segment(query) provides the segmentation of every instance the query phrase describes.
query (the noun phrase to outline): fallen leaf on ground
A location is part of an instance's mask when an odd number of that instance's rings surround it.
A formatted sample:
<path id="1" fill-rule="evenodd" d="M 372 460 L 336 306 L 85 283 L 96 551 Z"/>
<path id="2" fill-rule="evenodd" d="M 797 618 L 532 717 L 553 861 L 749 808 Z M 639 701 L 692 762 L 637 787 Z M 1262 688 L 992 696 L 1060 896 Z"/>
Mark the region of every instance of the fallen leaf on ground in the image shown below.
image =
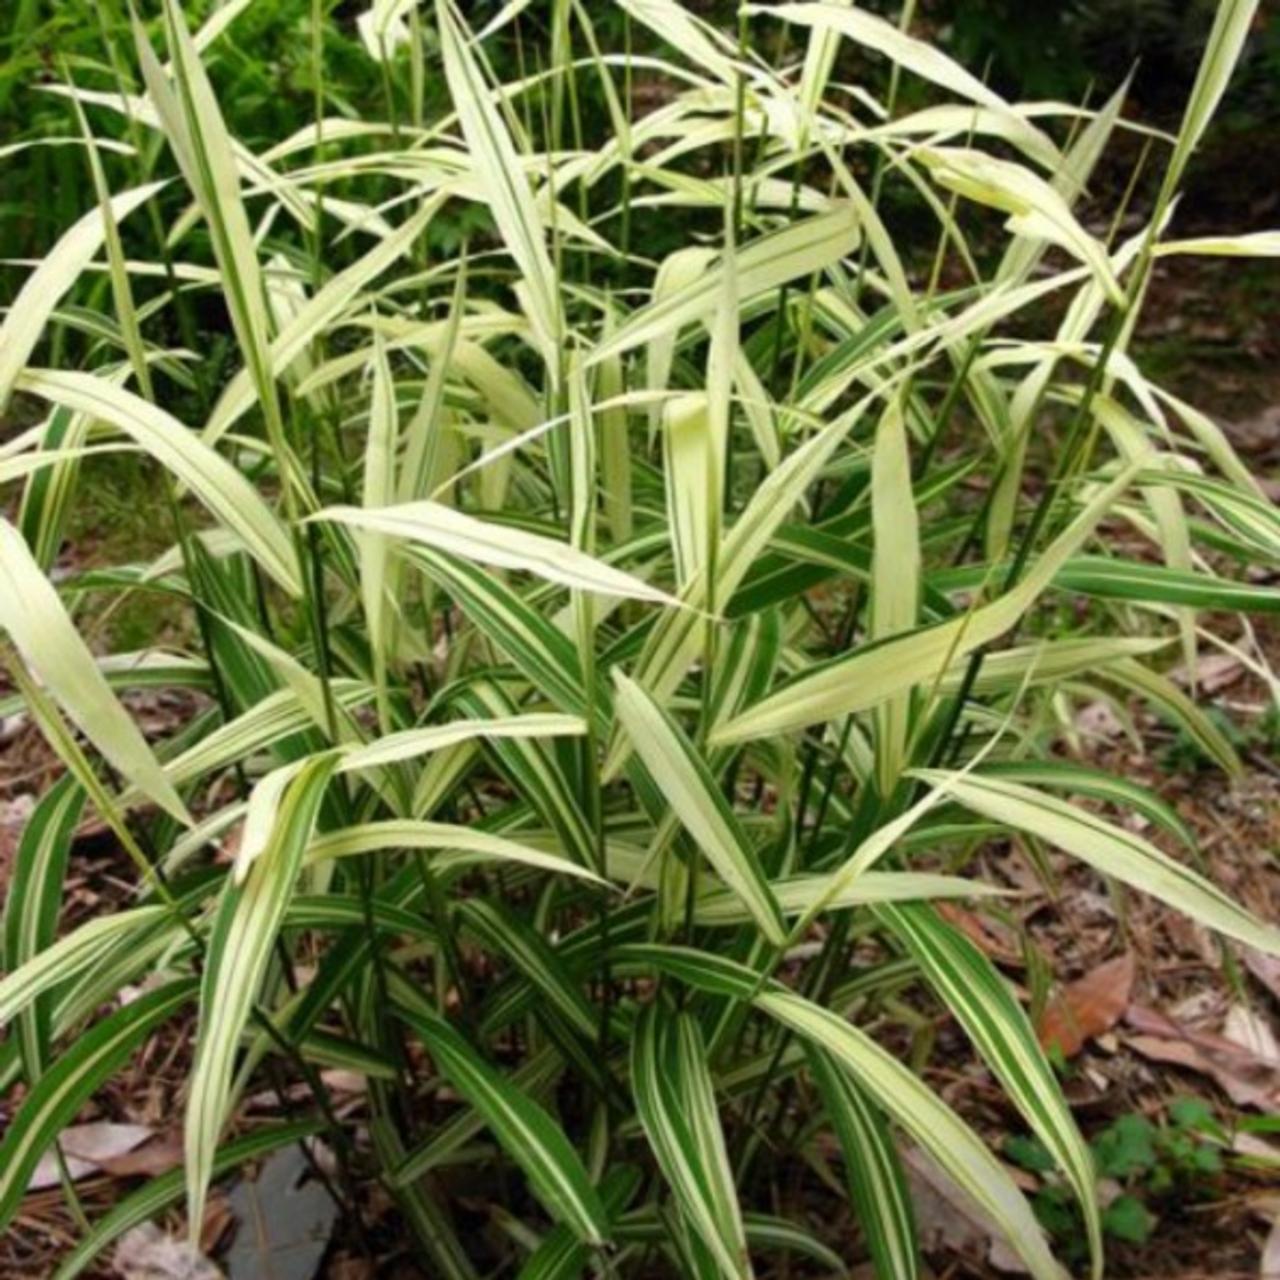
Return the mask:
<path id="1" fill-rule="evenodd" d="M 92 1122 L 67 1128 L 60 1134 L 60 1143 L 68 1172 L 73 1179 L 82 1178 L 105 1169 L 107 1163 L 123 1157 L 151 1137 L 153 1131 L 145 1125 Z M 28 1184 L 28 1190 L 38 1190 L 57 1185 L 60 1181 L 59 1166 L 56 1153 L 50 1149 L 40 1160 Z"/>
<path id="2" fill-rule="evenodd" d="M 1243 947 L 1242 954 L 1246 967 L 1270 992 L 1276 999 L 1280 1001 L 1280 959 L 1249 947 Z"/>
<path id="3" fill-rule="evenodd" d="M 1280 1217 L 1272 1225 L 1262 1252 L 1260 1264 L 1260 1274 L 1261 1280 L 1273 1280 L 1280 1275 Z"/>
<path id="4" fill-rule="evenodd" d="M 946 1252 L 985 1261 L 998 1270 L 1013 1274 L 1026 1274 L 1026 1268 L 999 1228 L 958 1184 L 920 1148 L 904 1145 L 901 1149 L 901 1158 L 915 1209 L 921 1249 L 927 1252 Z"/>
<path id="5" fill-rule="evenodd" d="M 256 1180 L 242 1180 L 230 1193 L 230 1205 L 237 1222 L 235 1237 L 225 1259 L 231 1280 L 310 1280 L 326 1250 L 338 1209 L 325 1187 L 309 1177 L 310 1168 L 300 1150 L 293 1146 L 275 1153 L 262 1167 Z"/>
<path id="6" fill-rule="evenodd" d="M 1243 676 L 1245 670 L 1243 662 L 1235 655 L 1223 653 L 1212 653 L 1197 656 L 1195 671 L 1196 682 L 1204 693 L 1212 694 L 1222 690 Z M 1184 663 L 1171 673 L 1171 677 L 1183 685 L 1191 684 L 1191 673 Z"/>
<path id="7" fill-rule="evenodd" d="M 34 807 L 34 799 L 27 794 L 8 801 L 0 801 L 0 891 L 7 890 L 12 864 L 23 829 Z"/>
<path id="8" fill-rule="evenodd" d="M 126 1233 L 118 1243 L 113 1260 L 116 1272 L 127 1280 L 221 1280 L 221 1274 L 216 1266 L 185 1239 L 169 1235 L 151 1223 L 144 1223 Z"/>
<path id="9" fill-rule="evenodd" d="M 156 1176 L 181 1165 L 183 1158 L 183 1138 L 180 1130 L 173 1130 L 156 1136 L 122 1155 L 101 1161 L 101 1166 L 104 1171 L 119 1177 L 140 1176 Z"/>
<path id="10" fill-rule="evenodd" d="M 1150 1060 L 1182 1066 L 1212 1078 L 1236 1105 L 1272 1110 L 1280 1105 L 1280 1065 L 1267 1061 L 1240 1044 L 1224 1037 L 1190 1029 L 1155 1011 L 1139 1006 L 1131 1006 L 1126 1012 L 1126 1021 L 1138 1033 L 1125 1038 L 1128 1046 Z"/>
<path id="11" fill-rule="evenodd" d="M 1050 1001 L 1041 1018 L 1037 1030 L 1042 1045 L 1047 1049 L 1056 1045 L 1068 1059 L 1079 1052 L 1086 1043 L 1110 1030 L 1120 1019 L 1129 1003 L 1135 974 L 1135 962 L 1132 953 L 1126 953 L 1098 966 L 1078 980 L 1067 985 Z"/>
<path id="12" fill-rule="evenodd" d="M 1073 725 L 1080 733 L 1090 737 L 1106 739 L 1118 737 L 1124 733 L 1125 727 L 1116 714 L 1110 703 L 1100 700 L 1085 705 L 1077 712 Z"/>
<path id="13" fill-rule="evenodd" d="M 1024 962 L 1015 933 L 1008 927 L 987 919 L 952 902 L 938 902 L 937 911 L 951 924 L 964 933 L 975 946 L 991 959 L 1005 965 L 1021 967 Z"/>
<path id="14" fill-rule="evenodd" d="M 1223 1037 L 1246 1048 L 1262 1060 L 1276 1066 L 1280 1066 L 1280 1047 L 1270 1024 L 1258 1014 L 1243 1005 L 1235 1005 L 1228 1011 L 1223 1028 Z"/>

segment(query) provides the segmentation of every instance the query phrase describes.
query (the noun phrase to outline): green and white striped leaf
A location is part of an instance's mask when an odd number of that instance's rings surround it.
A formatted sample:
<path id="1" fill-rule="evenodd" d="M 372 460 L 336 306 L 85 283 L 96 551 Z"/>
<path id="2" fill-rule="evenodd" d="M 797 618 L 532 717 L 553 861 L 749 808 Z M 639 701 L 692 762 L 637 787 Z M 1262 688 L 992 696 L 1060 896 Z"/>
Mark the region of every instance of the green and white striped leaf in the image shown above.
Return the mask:
<path id="1" fill-rule="evenodd" d="M 817 1045 L 937 1161 L 948 1174 L 973 1197 L 1005 1235 L 1035 1280 L 1064 1280 L 1065 1274 L 1054 1260 L 1029 1203 L 981 1138 L 940 1098 L 903 1063 L 839 1014 L 772 983 L 762 990 L 756 972 L 725 957 L 691 948 L 634 945 L 619 948 L 622 957 L 635 957 L 698 988 L 749 1001 L 809 1043 Z"/>
<path id="2" fill-rule="evenodd" d="M 843 203 L 830 212 L 797 222 L 738 247 L 734 259 L 738 298 L 744 302 L 793 280 L 830 267 L 856 248 L 860 240 L 860 222 L 851 207 Z M 722 262 L 639 311 L 591 352 L 587 364 L 594 364 L 623 353 L 642 343 L 649 343 L 692 322 L 710 318 L 723 294 L 725 267 Z"/>
<path id="3" fill-rule="evenodd" d="M 719 1274 L 732 1280 L 742 1280 L 753 1275 L 732 1172 L 720 1126 L 699 1026 L 688 1014 L 673 1014 L 655 1002 L 644 1008 L 632 1037 L 631 1074 L 637 1113 L 659 1165 L 683 1216 L 715 1261 Z"/>
<path id="4" fill-rule="evenodd" d="M 532 320 L 545 353 L 556 349 L 562 327 L 556 274 L 547 249 L 541 220 L 524 168 L 469 45 L 470 34 L 449 0 L 437 0 L 436 11 L 445 74 L 472 161 L 502 239 L 521 273 Z"/>
<path id="5" fill-rule="evenodd" d="M 598 883 L 600 878 L 586 867 L 569 859 L 529 846 L 511 838 L 476 827 L 411 819 L 386 819 L 338 829 L 316 837 L 308 848 L 307 863 L 395 850 L 435 851 L 447 862 L 478 864 L 493 861 L 514 863 L 552 874 L 566 875 Z"/>
<path id="6" fill-rule="evenodd" d="M 283 426 L 271 367 L 269 347 L 272 328 L 257 251 L 242 198 L 241 179 L 233 145 L 215 95 L 177 0 L 164 0 L 164 25 L 170 51 L 172 78 L 160 64 L 136 14 L 132 16 L 135 42 L 151 105 L 207 225 L 219 267 L 218 274 L 240 350 L 255 385 L 279 468 L 286 468 Z"/>
<path id="7" fill-rule="evenodd" d="M 240 472 L 164 410 L 125 389 L 95 375 L 71 371 L 28 369 L 17 380 L 21 389 L 116 427 L 168 470 L 233 533 L 273 579 L 295 596 L 302 593 L 301 576 L 293 546 L 286 530 L 246 478 Z"/>
<path id="8" fill-rule="evenodd" d="M 740 898 L 767 940 L 779 946 L 787 937 L 782 915 L 752 846 L 704 760 L 671 716 L 638 684 L 615 669 L 616 706 L 617 718 L 664 798 L 729 889 Z"/>
<path id="9" fill-rule="evenodd" d="M 900 690 L 936 679 L 946 667 L 1007 631 L 1051 583 L 1064 562 L 1078 549 L 1136 473 L 1131 467 L 1101 489 L 1016 586 L 990 603 L 946 622 L 854 652 L 807 673 L 733 719 L 713 729 L 712 744 L 727 744 L 800 728 L 879 705 Z"/>
<path id="10" fill-rule="evenodd" d="M 329 753 L 309 759 L 290 780 L 275 810 L 275 819 L 265 847 L 253 863 L 243 884 L 229 883 L 223 890 L 210 936 L 201 990 L 201 1015 L 185 1113 L 184 1142 L 188 1203 L 191 1222 L 200 1223 L 215 1156 L 227 1116 L 234 1062 L 242 1033 L 249 1019 L 308 846 L 324 792 L 336 764 L 336 755 Z"/>
<path id="11" fill-rule="evenodd" d="M 5 320 L 0 326 L 0 410 L 4 409 L 20 375 L 41 337 L 48 319 L 102 246 L 108 231 L 102 208 L 96 206 L 77 221 L 41 260 L 9 305 Z M 110 216 L 117 224 L 167 185 L 162 181 L 148 183 L 113 196 L 109 202 Z"/>
<path id="12" fill-rule="evenodd" d="M 413 1009 L 402 1010 L 407 1023 L 420 1035 L 442 1073 L 482 1116 L 505 1150 L 523 1169 L 534 1193 L 554 1218 L 569 1225 L 584 1242 L 603 1245 L 609 1234 L 608 1215 L 577 1153 L 553 1118 L 484 1060 L 447 1021 L 416 1002 Z"/>
<path id="13" fill-rule="evenodd" d="M 1009 213 L 1009 229 L 1020 235 L 1049 241 L 1064 249 L 1087 265 L 1115 305 L 1126 305 L 1125 293 L 1112 269 L 1105 247 L 1080 225 L 1064 198 L 1048 183 L 1017 162 L 998 159 L 972 149 L 950 148 L 926 148 L 917 153 L 936 183 L 967 198 Z"/>
<path id="14" fill-rule="evenodd" d="M 54 1062 L 26 1096 L 18 1112 L 9 1123 L 0 1146 L 0 1231 L 8 1226 L 17 1211 L 39 1159 L 93 1093 L 121 1066 L 155 1028 L 190 1001 L 196 989 L 194 980 L 181 979 L 164 985 L 121 1007 L 78 1037 Z"/>
<path id="15" fill-rule="evenodd" d="M 1071 1185 L 1083 1215 L 1095 1280 L 1102 1276 L 1103 1259 L 1102 1226 L 1092 1153 L 1081 1135 L 1029 1019 L 994 966 L 972 942 L 925 904 L 884 904 L 873 909 L 902 942 L 954 1017 L 959 1021 L 1032 1130 L 1046 1146 Z"/>
<path id="16" fill-rule="evenodd" d="M 487 948 L 507 955 L 523 976 L 537 988 L 543 998 L 562 1015 L 567 1024 L 593 1046 L 598 1032 L 598 1016 L 593 1012 L 581 990 L 568 975 L 562 962 L 540 933 L 510 911 L 493 902 L 473 898 L 461 905 L 461 917 Z"/>
<path id="17" fill-rule="evenodd" d="M 1205 878 L 1174 860 L 1145 839 L 1068 802 L 1015 782 L 974 773 L 963 778 L 945 771 L 923 770 L 916 774 L 925 781 L 950 787 L 954 800 L 992 820 L 1037 836 L 1067 851 L 1101 872 L 1155 897 L 1212 929 L 1269 953 L 1280 954 L 1280 930 L 1257 919 Z"/>
<path id="18" fill-rule="evenodd" d="M 85 804 L 85 793 L 72 777 L 64 776 L 41 798 L 25 824 L 14 855 L 4 907 L 3 932 L 3 963 L 9 975 L 0 982 L 1 993 L 54 943 L 64 888 L 64 879 L 73 838 Z M 30 1082 L 39 1075 L 48 1056 L 49 1010 L 46 1000 L 22 1012 L 18 1032 L 25 1075 Z M 15 1007 L 6 1008 L 4 996 L 0 996 L 0 1026 L 7 1026 L 14 1017 Z"/>
<path id="19" fill-rule="evenodd" d="M 77 632 L 58 595 L 34 561 L 19 531 L 0 517 L 0 626 L 9 636 L 27 666 L 37 675 L 47 691 L 110 765 L 168 813 L 185 824 L 191 822 L 186 808 L 156 759 L 140 730 L 113 694 L 87 645 Z"/>
<path id="20" fill-rule="evenodd" d="M 483 520 L 435 502 L 427 500 L 372 509 L 339 506 L 327 508 L 314 517 L 430 547 L 494 567 L 524 571 L 566 587 L 613 596 L 666 604 L 677 603 L 668 594 L 571 546 L 545 536 Z"/>
<path id="21" fill-rule="evenodd" d="M 478 738 L 537 738 L 583 735 L 586 731 L 585 722 L 577 717 L 555 713 L 529 713 L 515 716 L 486 719 L 467 719 L 387 734 L 366 745 L 351 747 L 344 751 L 339 766 L 339 772 L 354 772 L 412 759 Z"/>
<path id="22" fill-rule="evenodd" d="M 920 587 L 920 546 L 905 422 L 900 401 L 891 401 L 877 426 L 872 466 L 871 496 L 874 549 L 871 609 L 871 640 L 880 641 L 912 629 L 918 622 Z M 876 708 L 876 752 L 878 781 L 882 795 L 891 795 L 904 762 L 910 724 L 911 692 L 905 688 Z"/>
<path id="23" fill-rule="evenodd" d="M 849 1189 L 878 1280 L 915 1280 L 919 1273 L 919 1250 L 913 1205 L 898 1156 L 883 1116 L 851 1074 L 840 1069 L 826 1051 L 812 1042 L 804 1046 L 809 1067 L 844 1154 Z"/>
<path id="24" fill-rule="evenodd" d="M 119 939 L 133 936 L 169 913 L 169 908 L 162 905 L 146 905 L 92 919 L 31 956 L 0 979 L 0 1027 L 6 1027 L 44 993 L 75 977 L 107 953 Z M 24 1042 L 24 1056 L 30 1062 L 39 1062 L 41 1057 L 29 1055 Z"/>

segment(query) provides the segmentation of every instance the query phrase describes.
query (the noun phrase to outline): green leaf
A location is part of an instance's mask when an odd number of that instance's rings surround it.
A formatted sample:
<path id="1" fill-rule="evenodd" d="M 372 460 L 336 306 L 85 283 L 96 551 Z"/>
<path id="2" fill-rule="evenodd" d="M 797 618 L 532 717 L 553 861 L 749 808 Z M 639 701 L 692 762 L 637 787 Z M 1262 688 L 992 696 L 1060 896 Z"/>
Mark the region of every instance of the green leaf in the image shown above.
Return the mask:
<path id="1" fill-rule="evenodd" d="M 1102 873 L 1157 898 L 1208 927 L 1272 954 L 1280 954 L 1280 931 L 1254 917 L 1204 877 L 1175 861 L 1142 837 L 1111 824 L 1093 813 L 1035 789 L 995 777 L 971 774 L 964 778 L 944 771 L 921 770 L 915 775 L 937 785 L 948 784 L 955 801 L 990 819 L 1034 835 L 1073 854 Z"/>
<path id="2" fill-rule="evenodd" d="M 115 697 L 89 649 L 76 630 L 57 593 L 36 564 L 20 533 L 0 516 L 0 628 L 5 629 L 28 667 L 35 673 L 66 715 L 76 724 L 108 763 L 178 821 L 191 823 L 186 808 L 139 729 Z"/>
<path id="3" fill-rule="evenodd" d="M 664 798 L 724 882 L 745 905 L 766 939 L 779 946 L 787 937 L 782 915 L 752 846 L 707 765 L 672 717 L 637 683 L 615 669 L 616 711 L 620 722 Z"/>
<path id="4" fill-rule="evenodd" d="M 193 979 L 173 981 L 145 994 L 106 1017 L 78 1038 L 59 1056 L 29 1092 L 0 1142 L 0 1229 L 7 1227 L 17 1210 L 41 1155 L 75 1116 L 78 1110 L 114 1071 L 118 1070 L 152 1031 L 191 999 L 197 987 Z"/>
<path id="5" fill-rule="evenodd" d="M 329 779 L 337 763 L 336 754 L 328 753 L 306 760 L 288 781 L 276 805 L 270 830 L 243 883 L 228 883 L 223 889 L 210 936 L 201 991 L 201 1015 L 188 1090 L 184 1136 L 189 1215 L 193 1223 L 201 1222 L 214 1159 L 230 1103 L 234 1058 L 254 1005 L 295 885 Z"/>
<path id="6" fill-rule="evenodd" d="M 406 1021 L 422 1038 L 441 1071 L 483 1117 L 507 1155 L 523 1169 L 534 1192 L 553 1217 L 569 1225 L 584 1243 L 602 1245 L 609 1236 L 608 1215 L 578 1156 L 561 1129 L 548 1114 L 485 1061 L 442 1017 L 416 1003 L 413 1009 L 401 1008 Z"/>
<path id="7" fill-rule="evenodd" d="M 840 1070 L 832 1057 L 816 1044 L 806 1044 L 806 1057 L 844 1154 L 849 1189 L 879 1280 L 914 1280 L 919 1274 L 919 1249 L 913 1205 L 899 1158 L 882 1115 L 850 1073 Z"/>
<path id="8" fill-rule="evenodd" d="M 752 1276 L 743 1224 L 706 1063 L 706 1052 L 696 1023 L 686 1014 L 673 1015 L 655 1002 L 644 1008 L 632 1038 L 631 1073 L 637 1112 L 659 1165 L 685 1219 L 713 1257 L 721 1275 L 737 1280 Z"/>
<path id="9" fill-rule="evenodd" d="M 1144 1244 L 1149 1240 L 1157 1222 L 1156 1218 L 1133 1194 L 1121 1194 L 1104 1210 L 1103 1221 L 1106 1231 L 1118 1239 L 1134 1244 Z"/>

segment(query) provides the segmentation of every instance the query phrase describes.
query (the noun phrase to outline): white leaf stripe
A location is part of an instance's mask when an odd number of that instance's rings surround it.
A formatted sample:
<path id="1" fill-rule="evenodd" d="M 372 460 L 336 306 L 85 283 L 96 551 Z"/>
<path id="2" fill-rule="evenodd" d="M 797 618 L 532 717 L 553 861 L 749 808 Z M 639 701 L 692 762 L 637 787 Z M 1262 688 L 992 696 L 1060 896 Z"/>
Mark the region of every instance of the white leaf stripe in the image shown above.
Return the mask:
<path id="1" fill-rule="evenodd" d="M 747 1239 L 735 1184 L 735 1177 L 720 1122 L 714 1087 L 708 1063 L 708 1050 L 698 1023 L 690 1013 L 683 1011 L 667 1029 L 668 1050 L 684 1113 L 689 1118 L 698 1164 L 710 1193 L 720 1234 L 728 1250 L 747 1275 L 751 1271 L 747 1250 Z"/>
<path id="2" fill-rule="evenodd" d="M 328 753 L 308 759 L 283 795 L 267 847 L 254 863 L 244 886 L 225 885 L 210 939 L 201 994 L 201 1018 L 189 1086 L 184 1129 L 184 1144 L 189 1208 L 193 1222 L 201 1221 L 214 1158 L 225 1120 L 232 1082 L 233 1063 L 243 1029 L 247 1023 L 299 871 L 329 778 L 336 764 L 336 754 Z"/>
<path id="3" fill-rule="evenodd" d="M 920 1273 L 914 1212 L 898 1158 L 886 1124 L 853 1077 L 839 1069 L 823 1048 L 811 1043 L 805 1045 L 806 1058 L 844 1153 L 851 1196 L 880 1280 L 914 1280 Z"/>
<path id="4" fill-rule="evenodd" d="M 1042 1140 L 1070 1182 L 1084 1217 L 1095 1277 L 1102 1276 L 1102 1228 L 1092 1154 L 1081 1136 L 1029 1020 L 987 958 L 971 942 L 924 904 L 883 904 L 872 909 L 901 940 L 952 1013 L 957 1017 L 1036 1135 Z"/>
<path id="5" fill-rule="evenodd" d="M 916 775 L 928 782 L 949 785 L 954 800 L 975 812 L 1018 830 L 1029 832 L 1069 852 L 1101 872 L 1153 896 L 1211 928 L 1274 955 L 1280 955 L 1280 930 L 1255 918 L 1210 881 L 1166 855 L 1143 837 L 1114 825 L 1084 809 L 1020 784 L 988 776 L 972 775 L 962 778 L 948 772 L 923 770 Z"/>
<path id="6" fill-rule="evenodd" d="M 750 842 L 704 762 L 677 724 L 640 685 L 615 669 L 617 716 L 641 759 L 670 806 L 726 885 L 743 901 L 768 941 L 780 946 L 787 936 L 782 916 Z"/>
<path id="7" fill-rule="evenodd" d="M 571 1226 L 582 1239 L 591 1244 L 603 1244 L 608 1234 L 608 1220 L 597 1193 L 571 1144 L 550 1116 L 487 1063 L 444 1019 L 415 1003 L 414 1009 L 403 1009 L 404 1017 L 423 1039 L 441 1070 L 484 1118 L 511 1157 L 522 1166 L 535 1193 L 553 1216 Z"/>
<path id="8" fill-rule="evenodd" d="M 126 1060 L 129 1054 L 153 1029 L 191 999 L 197 989 L 194 980 L 178 980 L 146 994 L 112 1014 L 83 1034 L 55 1061 L 28 1094 L 19 1112 L 8 1126 L 0 1146 L 0 1231 L 8 1226 L 21 1201 L 38 1160 L 87 1099 Z"/>
<path id="9" fill-rule="evenodd" d="M 847 881 L 842 880 L 836 892 L 831 892 L 834 877 L 826 874 L 799 876 L 771 881 L 770 887 L 783 914 L 788 917 L 804 915 L 819 903 L 823 913 L 876 903 L 932 899 L 1000 896 L 1002 890 L 981 882 L 933 873 L 866 871 Z M 698 899 L 695 918 L 702 924 L 740 924 L 750 918 L 742 901 L 730 891 L 711 889 Z"/>
<path id="10" fill-rule="evenodd" d="M 91 651 L 75 629 L 57 593 L 36 564 L 20 532 L 0 516 L 0 628 L 6 631 L 27 665 L 105 759 L 163 809 L 184 824 L 191 823 L 185 807 L 138 728 L 112 692 Z"/>

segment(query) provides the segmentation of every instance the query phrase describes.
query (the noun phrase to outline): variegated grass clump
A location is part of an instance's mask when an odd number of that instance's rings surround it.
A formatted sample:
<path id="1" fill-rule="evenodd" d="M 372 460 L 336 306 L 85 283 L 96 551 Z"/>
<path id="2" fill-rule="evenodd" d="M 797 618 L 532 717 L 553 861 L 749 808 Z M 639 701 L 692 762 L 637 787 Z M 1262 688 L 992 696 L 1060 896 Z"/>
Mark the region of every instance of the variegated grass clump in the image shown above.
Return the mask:
<path id="1" fill-rule="evenodd" d="M 33 1167 L 88 1097 L 176 1012 L 196 1011 L 194 1060 L 185 1090 L 185 1168 L 147 1183 L 86 1229 L 60 1274 L 73 1275 L 130 1226 L 183 1199 L 197 1229 L 212 1179 L 277 1146 L 322 1134 L 354 1235 L 370 1178 L 391 1192 L 427 1275 L 653 1274 L 746 1277 L 781 1249 L 839 1268 L 829 1243 L 768 1211 L 805 1164 L 832 1176 L 816 1139 L 831 1130 L 876 1275 L 915 1277 L 919 1250 L 895 1142 L 904 1136 L 927 1151 L 1005 1233 L 1032 1276 L 1061 1275 L 1025 1198 L 987 1144 L 895 1051 L 914 1002 L 936 1001 L 956 1020 L 1077 1196 L 1097 1277 L 1104 1265 L 1092 1160 L 1024 1010 L 989 960 L 933 904 L 948 898 L 992 910 L 1001 888 L 964 874 L 983 845 L 1015 835 L 1068 854 L 1236 941 L 1277 954 L 1280 934 L 1216 888 L 1179 817 L 1136 784 L 1054 755 L 1081 699 L 1139 700 L 1178 725 L 1227 773 L 1240 768 L 1230 742 L 1165 672 L 1209 643 L 1265 666 L 1201 619 L 1280 608 L 1277 594 L 1219 569 L 1277 562 L 1280 520 L 1212 420 L 1146 379 L 1130 345 L 1154 263 L 1164 255 L 1280 253 L 1280 235 L 1170 238 L 1177 191 L 1244 45 L 1256 0 L 1222 0 L 1180 132 L 1148 139 L 1163 176 L 1140 231 L 1127 239 L 1082 224 L 1079 199 L 1123 118 L 1124 90 L 1099 107 L 1011 104 L 910 31 L 843 3 L 747 5 L 733 40 L 672 0 L 621 0 L 628 46 L 606 48 L 580 0 L 539 5 L 551 35 L 518 79 L 496 84 L 487 50 L 528 21 L 518 1 L 477 30 L 451 1 L 376 3 L 359 28 L 388 89 L 385 120 L 327 116 L 256 154 L 232 136 L 205 67 L 245 0 L 231 0 L 193 34 L 174 0 L 111 54 L 116 91 L 59 82 L 90 176 L 85 212 L 26 278 L 0 328 L 0 402 L 19 394 L 48 415 L 0 446 L 0 478 L 16 516 L 0 524 L 0 618 L 16 693 L 66 767 L 23 831 L 4 923 L 3 1081 L 27 1092 L 0 1145 L 0 1222 L 13 1220 Z M 70 512 L 102 453 L 141 454 L 174 546 L 157 561 L 50 578 Z M 136 901 L 64 933 L 58 922 L 69 844 L 87 805 L 108 822 L 137 869 Z M 88 593 L 159 593 L 187 609 L 190 648 L 98 655 L 75 622 Z M 148 742 L 126 709 L 129 691 L 200 690 L 203 710 L 169 739 Z M 310 1084 L 307 1114 L 238 1131 L 237 1101 L 260 1078 Z M 453 257 L 427 253 L 427 228 L 466 203 L 489 209 L 493 230 Z M 238 363 L 219 384 L 188 344 L 212 299 L 225 311 Z M 889 187 L 909 193 L 936 223 L 936 249 L 910 255 L 881 210 Z M 484 1174 L 493 1228 L 478 1239 L 446 1176 L 460 1162 Z M 367 1077 L 366 1110 L 339 1119 L 319 1069 L 336 1064 Z M 887 91 L 838 78 L 852 45 L 889 68 Z M 423 84 L 445 76 L 456 114 L 423 120 Z M 1004 217 L 997 260 L 970 243 L 986 209 Z M 680 218 L 688 241 L 655 262 L 645 239 Z M 669 86 L 647 115 L 633 102 L 637 74 Z M 1136 811 L 1179 850 L 1174 857 L 1122 821 Z M 37 359 L 56 329 L 71 335 L 58 368 Z M 1069 628 L 1050 607 L 1090 600 Z M 901 108 L 905 84 L 932 104 Z"/>

